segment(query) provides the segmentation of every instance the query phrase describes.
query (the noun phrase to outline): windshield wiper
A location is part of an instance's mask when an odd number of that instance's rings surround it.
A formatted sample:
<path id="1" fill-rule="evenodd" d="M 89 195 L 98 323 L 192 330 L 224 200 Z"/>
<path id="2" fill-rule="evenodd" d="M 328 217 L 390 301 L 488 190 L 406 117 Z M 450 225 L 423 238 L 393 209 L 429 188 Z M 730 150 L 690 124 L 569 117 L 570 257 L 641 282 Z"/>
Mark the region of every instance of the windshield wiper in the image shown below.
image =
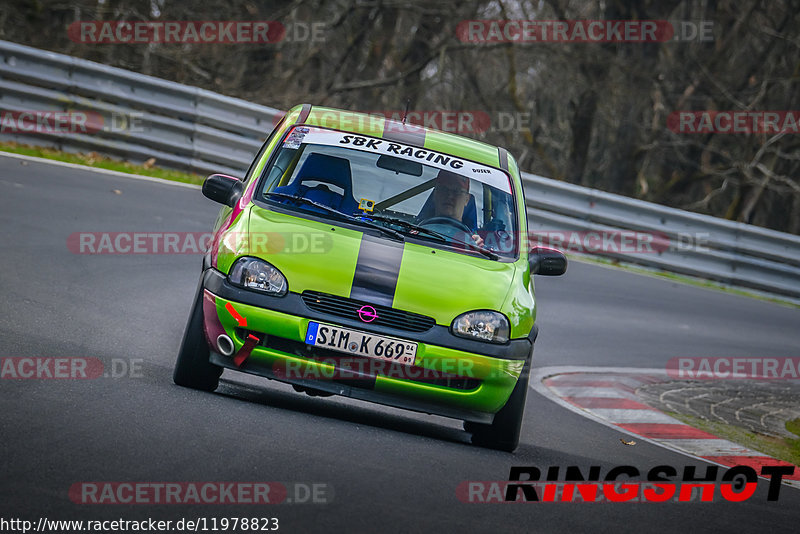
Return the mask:
<path id="1" fill-rule="evenodd" d="M 372 219 L 393 224 L 412 230 L 425 233 L 437 238 L 445 243 L 453 242 L 467 246 L 479 252 L 488 258 L 494 260 L 500 259 L 497 254 L 472 242 L 455 238 L 419 225 L 407 221 L 402 219 L 378 215 L 371 214 L 367 216 Z"/>
<path id="2" fill-rule="evenodd" d="M 374 224 L 367 220 L 342 212 L 324 204 L 315 201 L 298 195 L 291 195 L 286 193 L 274 192 L 264 192 L 263 196 L 273 196 L 303 202 L 323 210 L 329 213 L 337 216 L 341 218 L 377 229 L 401 241 L 405 241 L 404 235 L 392 229 L 376 224 Z"/>

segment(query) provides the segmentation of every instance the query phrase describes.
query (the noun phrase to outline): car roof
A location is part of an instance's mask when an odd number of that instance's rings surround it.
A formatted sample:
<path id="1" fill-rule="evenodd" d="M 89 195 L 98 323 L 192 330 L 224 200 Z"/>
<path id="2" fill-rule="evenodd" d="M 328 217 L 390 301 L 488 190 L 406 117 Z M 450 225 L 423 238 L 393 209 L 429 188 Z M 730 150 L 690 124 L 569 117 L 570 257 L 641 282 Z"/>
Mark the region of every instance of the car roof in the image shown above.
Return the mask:
<path id="1" fill-rule="evenodd" d="M 510 155 L 505 149 L 458 135 L 389 119 L 382 116 L 305 104 L 296 106 L 287 112 L 287 118 L 293 123 L 327 128 L 384 139 L 404 144 L 428 149 L 502 169 L 508 172 Z M 296 118 L 291 116 L 297 114 Z"/>

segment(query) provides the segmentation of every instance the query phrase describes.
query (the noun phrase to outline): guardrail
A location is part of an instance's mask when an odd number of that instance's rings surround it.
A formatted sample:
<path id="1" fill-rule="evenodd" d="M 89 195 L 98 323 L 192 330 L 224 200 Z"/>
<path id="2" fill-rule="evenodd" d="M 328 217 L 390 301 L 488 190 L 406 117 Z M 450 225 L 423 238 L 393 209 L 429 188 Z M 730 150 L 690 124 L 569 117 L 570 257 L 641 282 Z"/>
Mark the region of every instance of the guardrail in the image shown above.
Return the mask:
<path id="1" fill-rule="evenodd" d="M 530 228 L 534 233 L 560 230 L 613 236 L 621 231 L 630 231 L 655 237 L 657 243 L 652 252 L 632 250 L 635 246 L 614 250 L 614 246 L 603 248 L 601 255 L 677 273 L 691 275 L 724 283 L 778 294 L 796 299 L 800 296 L 800 237 L 755 226 L 663 206 L 528 174 L 523 174 Z"/>
<path id="2" fill-rule="evenodd" d="M 0 40 L 0 110 L 95 111 L 110 119 L 96 134 L 68 133 L 0 134 L 0 138 L 36 145 L 49 145 L 68 151 L 97 151 L 140 162 L 155 157 L 160 165 L 203 173 L 222 172 L 241 175 L 282 112 L 278 110 L 196 88 L 84 60 Z M 684 211 L 528 174 L 522 174 L 529 219 L 532 232 L 551 236 L 554 231 L 611 236 L 626 230 L 660 236 L 659 246 L 652 253 L 602 247 L 595 253 L 620 260 L 800 299 L 800 237 Z M 115 118 L 138 119 L 137 129 L 113 124 Z"/>
<path id="3" fill-rule="evenodd" d="M 274 109 L 200 89 L 65 55 L 45 51 L 0 40 L 0 111 L 87 111 L 100 113 L 105 119 L 102 130 L 96 133 L 50 134 L 46 133 L 2 135 L 7 139 L 23 143 L 54 146 L 67 151 L 99 151 L 141 162 L 153 157 L 162 165 L 204 173 L 219 172 L 241 174 L 282 112 Z M 137 120 L 137 127 L 130 128 L 131 119 Z M 113 124 L 121 120 L 128 124 Z"/>

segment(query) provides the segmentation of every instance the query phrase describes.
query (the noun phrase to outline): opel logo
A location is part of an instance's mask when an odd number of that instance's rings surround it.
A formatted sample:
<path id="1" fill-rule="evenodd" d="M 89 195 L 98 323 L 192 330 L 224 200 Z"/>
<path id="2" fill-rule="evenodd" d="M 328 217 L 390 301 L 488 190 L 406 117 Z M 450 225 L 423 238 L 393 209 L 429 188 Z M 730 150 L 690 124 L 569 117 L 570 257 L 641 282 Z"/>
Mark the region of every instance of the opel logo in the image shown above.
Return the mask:
<path id="1" fill-rule="evenodd" d="M 358 315 L 360 320 L 368 323 L 373 321 L 378 318 L 376 310 L 372 306 L 364 305 L 357 310 Z"/>

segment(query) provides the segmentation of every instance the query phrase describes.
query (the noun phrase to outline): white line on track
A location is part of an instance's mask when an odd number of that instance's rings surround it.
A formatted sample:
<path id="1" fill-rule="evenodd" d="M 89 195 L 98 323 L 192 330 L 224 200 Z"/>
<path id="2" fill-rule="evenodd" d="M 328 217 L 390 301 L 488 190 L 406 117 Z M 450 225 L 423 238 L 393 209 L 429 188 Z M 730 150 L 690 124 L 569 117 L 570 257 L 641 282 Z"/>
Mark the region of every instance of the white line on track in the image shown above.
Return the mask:
<path id="1" fill-rule="evenodd" d="M 590 408 L 589 410 L 595 414 L 603 418 L 616 424 L 641 423 L 654 423 L 677 424 L 681 422 L 657 410 L 628 409 L 610 408 Z"/>
<path id="2" fill-rule="evenodd" d="M 701 440 L 686 440 L 676 439 L 654 440 L 627 430 L 589 411 L 572 404 L 562 398 L 543 383 L 544 379 L 557 375 L 576 373 L 609 374 L 622 373 L 632 375 L 639 374 L 646 375 L 667 376 L 664 369 L 650 368 L 604 367 L 579 366 L 552 366 L 532 369 L 529 385 L 533 390 L 564 408 L 616 431 L 693 459 L 720 466 L 728 470 L 731 466 L 710 460 L 678 448 L 679 445 Z M 784 480 L 784 484 L 797 488 L 799 487 L 797 481 L 788 481 Z M 736 444 L 729 442 L 731 448 L 736 448 L 736 455 L 743 455 Z M 725 440 L 713 440 L 715 445 L 726 446 Z M 597 393 L 591 396 L 598 397 Z"/>
<path id="3" fill-rule="evenodd" d="M 618 368 L 579 366 L 550 366 L 552 367 L 534 368 L 530 379 L 530 386 L 533 390 L 552 401 L 569 410 L 603 425 L 616 431 L 687 456 L 695 458 L 695 456 L 679 449 L 667 446 L 659 442 L 621 428 L 607 420 L 570 403 L 560 397 L 543 384 L 543 380 L 548 377 L 568 373 L 627 373 L 656 374 L 663 373 L 663 369 Z"/>
<path id="4" fill-rule="evenodd" d="M 195 189 L 200 189 L 201 185 L 191 184 L 158 178 L 93 167 L 84 165 L 37 157 L 0 151 L 0 156 L 63 167 L 101 174 L 136 180 L 153 182 L 162 184 Z"/>

